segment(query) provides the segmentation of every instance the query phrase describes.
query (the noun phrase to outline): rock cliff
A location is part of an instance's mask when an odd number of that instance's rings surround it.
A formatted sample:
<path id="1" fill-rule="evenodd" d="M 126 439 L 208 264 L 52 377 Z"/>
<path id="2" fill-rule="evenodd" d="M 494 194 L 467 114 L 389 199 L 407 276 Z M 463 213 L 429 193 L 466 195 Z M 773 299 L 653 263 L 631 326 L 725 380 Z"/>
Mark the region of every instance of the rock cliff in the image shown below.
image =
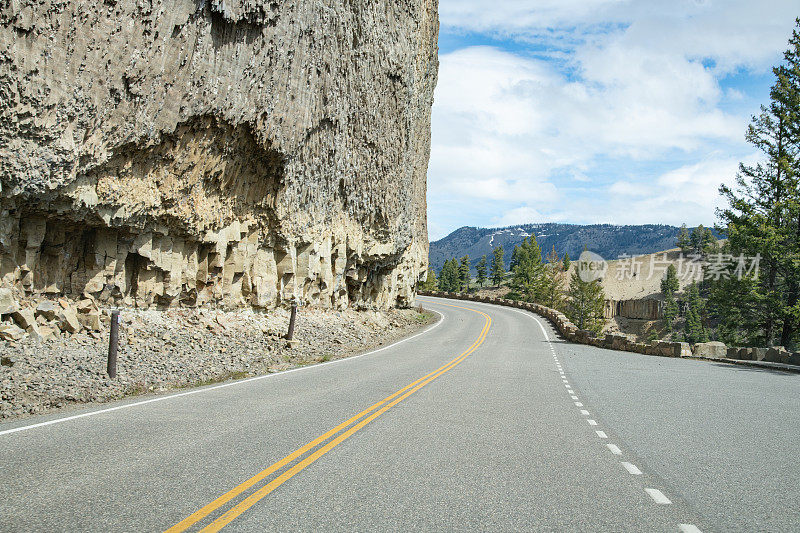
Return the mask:
<path id="1" fill-rule="evenodd" d="M 324 307 L 412 305 L 415 284 L 428 264 L 425 191 L 430 138 L 430 112 L 437 75 L 437 0 L 288 0 L 280 3 L 263 0 L 11 0 L 0 5 L 0 273 L 3 285 L 24 293 L 92 297 L 103 302 L 142 306 L 211 305 L 273 307 L 294 298 Z"/>

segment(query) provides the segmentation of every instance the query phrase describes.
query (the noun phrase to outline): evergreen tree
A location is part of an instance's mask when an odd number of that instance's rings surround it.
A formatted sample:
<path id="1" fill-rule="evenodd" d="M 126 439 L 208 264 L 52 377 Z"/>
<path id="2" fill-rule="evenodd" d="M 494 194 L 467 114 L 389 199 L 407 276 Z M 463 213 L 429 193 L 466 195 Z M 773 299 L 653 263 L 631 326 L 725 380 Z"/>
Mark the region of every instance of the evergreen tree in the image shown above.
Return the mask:
<path id="1" fill-rule="evenodd" d="M 667 269 L 663 278 L 661 282 L 661 291 L 665 296 L 669 293 L 674 294 L 678 292 L 679 288 L 679 280 L 678 280 L 676 267 L 672 264 L 670 264 Z"/>
<path id="2" fill-rule="evenodd" d="M 468 255 L 466 255 L 461 258 L 461 262 L 459 268 L 459 273 L 460 283 L 464 291 L 467 292 L 469 291 L 469 284 L 471 280 L 470 269 L 470 260 Z"/>
<path id="3" fill-rule="evenodd" d="M 477 282 L 482 288 L 487 280 L 487 269 L 488 267 L 487 256 L 484 254 L 481 258 L 476 265 Z"/>
<path id="4" fill-rule="evenodd" d="M 546 286 L 548 281 L 539 245 L 534 235 L 530 235 L 515 249 L 517 261 L 512 273 L 512 279 L 511 284 L 514 289 L 523 295 L 525 300 L 542 303 L 547 290 Z"/>
<path id="5" fill-rule="evenodd" d="M 576 268 L 571 277 L 569 290 L 567 296 L 566 313 L 570 320 L 579 328 L 601 333 L 604 325 L 604 319 L 603 315 L 605 302 L 602 286 L 598 280 L 587 282 L 582 280 Z"/>
<path id="6" fill-rule="evenodd" d="M 493 249 L 493 255 L 491 267 L 491 277 L 492 283 L 498 286 L 501 284 L 505 276 L 504 253 L 503 245 Z"/>
<path id="7" fill-rule="evenodd" d="M 547 263 L 545 266 L 545 273 L 546 277 L 542 286 L 541 304 L 554 309 L 562 309 L 564 301 L 565 285 L 566 278 L 564 266 L 553 245 L 552 251 L 547 255 Z"/>
<path id="8" fill-rule="evenodd" d="M 424 291 L 436 291 L 438 286 L 437 282 L 437 278 L 433 267 L 429 266 L 427 274 L 426 280 L 420 284 L 420 289 Z"/>
<path id="9" fill-rule="evenodd" d="M 707 331 L 703 323 L 703 317 L 705 306 L 700 294 L 698 285 L 696 282 L 690 285 L 687 296 L 687 307 L 684 332 L 686 342 L 692 343 L 707 342 L 708 338 Z"/>
<path id="10" fill-rule="evenodd" d="M 706 228 L 702 224 L 695 228 L 694 228 L 689 239 L 689 250 L 692 254 L 703 257 L 713 252 L 717 242 L 711 230 Z"/>
<path id="11" fill-rule="evenodd" d="M 439 276 L 439 289 L 446 292 L 457 292 L 461 286 L 458 263 L 454 258 L 445 261 L 445 262 Z"/>
<path id="12" fill-rule="evenodd" d="M 513 272 L 517 265 L 518 265 L 519 259 L 519 246 L 515 245 L 512 251 L 512 256 L 511 258 L 509 267 L 509 271 Z"/>
<path id="13" fill-rule="evenodd" d="M 689 253 L 691 249 L 691 242 L 689 233 L 686 224 L 683 224 L 680 229 L 676 244 L 679 249 L 685 254 Z"/>
<path id="14" fill-rule="evenodd" d="M 668 332 L 672 333 L 674 326 L 674 322 L 678 315 L 679 311 L 678 304 L 675 296 L 679 288 L 679 281 L 677 277 L 677 271 L 674 265 L 670 264 L 661 283 L 661 291 L 664 296 L 664 306 L 663 317 L 665 322 L 665 326 Z"/>
<path id="15" fill-rule="evenodd" d="M 562 262 L 563 264 L 563 270 L 568 273 L 571 263 L 570 258 L 568 253 L 566 251 Z"/>
<path id="16" fill-rule="evenodd" d="M 720 190 L 730 205 L 719 213 L 732 255 L 760 256 L 763 269 L 757 279 L 751 279 L 742 284 L 716 282 L 712 288 L 716 303 L 712 308 L 721 324 L 732 324 L 738 309 L 726 304 L 725 292 L 730 291 L 728 301 L 738 297 L 747 299 L 737 303 L 752 313 L 758 324 L 754 331 L 742 332 L 745 338 L 762 339 L 768 345 L 776 342 L 790 347 L 796 342 L 800 324 L 800 182 L 800 30 L 799 18 L 784 57 L 786 63 L 773 69 L 776 81 L 770 92 L 770 104 L 762 107 L 759 116 L 753 117 L 745 138 L 763 153 L 765 160 L 753 166 L 741 164 L 736 187 L 721 186 Z"/>

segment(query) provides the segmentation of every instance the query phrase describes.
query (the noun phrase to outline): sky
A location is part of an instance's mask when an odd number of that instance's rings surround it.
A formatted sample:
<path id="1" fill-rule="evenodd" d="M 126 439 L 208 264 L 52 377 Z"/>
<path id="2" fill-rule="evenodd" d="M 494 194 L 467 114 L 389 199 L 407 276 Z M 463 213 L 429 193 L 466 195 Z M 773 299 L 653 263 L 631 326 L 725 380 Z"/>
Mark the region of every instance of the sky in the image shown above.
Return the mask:
<path id="1" fill-rule="evenodd" d="M 541 222 L 635 224 L 714 225 L 716 208 L 724 205 L 718 193 L 719 184 L 733 182 L 739 163 L 759 161 L 758 152 L 743 139 L 748 122 L 768 100 L 773 66 L 780 63 L 800 7 L 794 0 L 440 0 L 439 76 L 432 116 L 432 140 L 428 179 L 428 219 L 430 240 L 436 240 L 463 226 L 492 227 Z"/>

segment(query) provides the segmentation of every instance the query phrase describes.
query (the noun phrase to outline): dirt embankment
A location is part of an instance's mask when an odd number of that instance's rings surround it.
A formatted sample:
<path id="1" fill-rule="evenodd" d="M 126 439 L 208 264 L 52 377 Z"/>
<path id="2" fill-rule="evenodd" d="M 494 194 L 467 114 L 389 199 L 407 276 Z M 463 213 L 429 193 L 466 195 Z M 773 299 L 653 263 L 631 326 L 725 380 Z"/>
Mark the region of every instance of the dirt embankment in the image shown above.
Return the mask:
<path id="1" fill-rule="evenodd" d="M 86 330 L 71 335 L 61 334 L 38 342 L 30 336 L 17 341 L 0 341 L 3 365 L 0 369 L 0 419 L 14 418 L 46 412 L 76 404 L 110 401 L 132 395 L 214 383 L 225 380 L 282 371 L 292 368 L 351 356 L 394 341 L 421 329 L 438 318 L 435 314 L 414 309 L 381 311 L 336 311 L 301 308 L 298 314 L 293 346 L 282 338 L 288 328 L 289 312 L 280 308 L 263 314 L 250 310 L 231 311 L 182 309 L 163 311 L 123 311 L 118 359 L 118 375 L 116 379 L 107 378 L 108 328 L 99 334 Z"/>

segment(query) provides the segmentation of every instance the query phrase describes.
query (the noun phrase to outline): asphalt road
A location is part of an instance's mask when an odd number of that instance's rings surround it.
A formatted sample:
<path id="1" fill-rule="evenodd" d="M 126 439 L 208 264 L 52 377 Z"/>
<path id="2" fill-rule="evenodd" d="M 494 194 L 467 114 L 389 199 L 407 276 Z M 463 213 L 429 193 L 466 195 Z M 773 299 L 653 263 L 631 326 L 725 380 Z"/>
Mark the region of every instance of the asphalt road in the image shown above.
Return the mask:
<path id="1" fill-rule="evenodd" d="M 374 354 L 170 396 L 158 396 L 0 425 L 0 531 L 214 531 L 365 531 L 406 530 L 429 531 L 787 531 L 800 530 L 800 468 L 796 459 L 800 436 L 800 375 L 698 361 L 651 357 L 563 343 L 544 320 L 523 311 L 481 304 L 424 298 L 424 305 L 441 313 L 444 319 L 425 332 Z"/>

